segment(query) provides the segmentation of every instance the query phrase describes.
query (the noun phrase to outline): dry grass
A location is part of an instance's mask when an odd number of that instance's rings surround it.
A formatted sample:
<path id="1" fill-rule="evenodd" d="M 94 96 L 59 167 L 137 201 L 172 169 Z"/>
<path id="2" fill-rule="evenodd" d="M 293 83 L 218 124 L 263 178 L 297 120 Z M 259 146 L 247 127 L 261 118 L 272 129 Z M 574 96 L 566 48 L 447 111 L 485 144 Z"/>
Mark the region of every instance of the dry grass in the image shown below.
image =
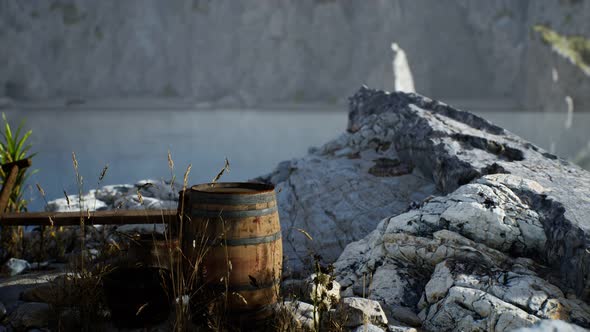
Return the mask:
<path id="1" fill-rule="evenodd" d="M 225 230 L 215 239 L 208 239 L 206 229 L 209 224 L 208 220 L 193 224 L 189 214 L 184 213 L 187 202 L 181 194 L 179 205 L 179 222 L 175 225 L 169 225 L 163 235 L 165 244 L 156 255 L 157 264 L 169 270 L 169 275 L 162 275 L 162 285 L 170 295 L 172 310 L 169 322 L 171 330 L 179 332 L 188 331 L 240 331 L 240 325 L 228 311 L 229 298 L 239 298 L 246 301 L 240 294 L 230 290 L 229 279 L 232 267 L 226 247 L 225 253 L 227 272 L 220 280 L 223 290 L 211 289 L 204 281 L 205 272 L 201 264 L 210 247 L 210 242 L 221 241 L 225 238 Z M 82 200 L 84 181 L 79 172 L 79 165 L 76 155 L 72 152 L 72 160 L 78 188 L 78 200 L 80 215 L 78 249 L 76 254 L 71 254 L 66 277 L 56 279 L 51 286 L 51 307 L 54 312 L 52 327 L 58 331 L 65 331 L 72 328 L 85 331 L 100 330 L 109 319 L 102 283 L 105 276 L 118 266 L 134 264 L 117 258 L 125 254 L 127 247 L 111 243 L 104 242 L 99 257 L 92 256 L 87 246 L 86 237 L 93 232 L 99 232 L 104 240 L 106 227 L 100 231 L 91 225 L 92 213 Z M 244 331 L 278 331 L 282 332 L 299 331 L 304 328 L 296 318 L 298 314 L 285 304 L 288 299 L 297 300 L 298 294 L 280 294 L 276 287 L 278 303 L 271 317 L 252 328 L 245 327 Z M 342 331 L 343 324 L 335 321 L 326 305 L 323 292 L 312 298 L 314 309 L 313 324 L 305 329 L 315 331 Z M 331 269 L 320 264 L 320 256 L 314 255 L 313 270 L 322 277 L 316 279 L 317 283 L 326 286 L 332 282 Z M 51 226 L 42 231 L 41 246 L 48 241 L 58 241 L 56 234 L 63 228 Z M 170 184 L 175 191 L 174 161 L 168 152 L 168 164 L 171 176 Z M 181 193 L 188 189 L 191 164 L 184 171 Z M 229 163 L 226 158 L 224 167 L 214 176 L 213 182 L 219 181 L 224 174 L 229 171 Z M 101 171 L 96 184 L 98 188 L 107 174 L 108 164 Z M 311 235 L 303 229 L 298 229 L 309 241 L 313 241 Z M 133 243 L 133 237 L 118 232 L 119 237 L 127 238 L 128 242 Z M 137 193 L 141 205 L 144 199 L 139 189 Z M 152 243 L 154 247 L 158 246 L 158 241 L 154 235 Z M 38 190 L 46 201 L 42 187 L 37 185 Z M 68 205 L 71 198 L 64 192 Z M 188 246 L 192 247 L 190 253 L 185 250 Z M 88 222 L 84 223 L 84 217 L 88 217 Z M 185 229 L 190 224 L 191 230 Z M 224 219 L 218 219 L 225 224 Z"/>

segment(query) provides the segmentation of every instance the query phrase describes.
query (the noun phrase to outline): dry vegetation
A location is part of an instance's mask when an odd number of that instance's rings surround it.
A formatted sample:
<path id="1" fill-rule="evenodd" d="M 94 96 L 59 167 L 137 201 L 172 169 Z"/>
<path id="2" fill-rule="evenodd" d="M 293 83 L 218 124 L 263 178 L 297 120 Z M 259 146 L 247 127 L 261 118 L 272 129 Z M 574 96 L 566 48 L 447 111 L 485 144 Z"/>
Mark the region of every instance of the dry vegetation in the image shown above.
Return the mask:
<path id="1" fill-rule="evenodd" d="M 282 294 L 277 294 L 278 302 L 271 316 L 258 322 L 256 326 L 241 326 L 227 310 L 228 298 L 241 294 L 229 291 L 228 278 L 222 278 L 224 289 L 211 289 L 202 282 L 203 271 L 200 264 L 209 248 L 210 239 L 203 235 L 195 239 L 188 239 L 183 225 L 191 222 L 190 216 L 179 212 L 179 223 L 174 227 L 167 227 L 162 239 L 152 236 L 152 241 L 141 240 L 135 235 L 114 233 L 124 240 L 117 244 L 106 240 L 107 227 L 98 228 L 92 225 L 92 209 L 87 206 L 80 209 L 80 225 L 76 229 L 79 247 L 73 253 L 69 253 L 66 274 L 50 283 L 46 296 L 53 312 L 51 328 L 57 331 L 67 331 L 71 330 L 92 331 L 102 330 L 112 317 L 105 292 L 104 282 L 114 270 L 142 266 L 136 255 L 130 255 L 131 250 L 143 246 L 160 248 L 155 254 L 146 248 L 155 258 L 158 266 L 164 267 L 160 273 L 161 285 L 165 290 L 171 306 L 170 315 L 165 323 L 171 331 L 238 331 L 242 330 L 273 331 L 302 331 L 303 327 L 295 307 L 287 304 L 302 297 L 299 290 L 283 290 Z M 330 315 L 327 294 L 319 291 L 318 285 L 330 288 L 333 280 L 331 268 L 320 265 L 320 256 L 316 254 L 313 269 L 319 274 L 316 279 L 315 296 L 311 296 L 314 308 L 312 331 L 342 331 L 342 325 Z M 93 254 L 85 245 L 90 232 L 100 233 L 105 240 L 98 256 Z M 71 154 L 78 187 L 78 203 L 81 208 L 86 203 L 80 199 L 84 191 L 84 182 L 79 173 L 79 166 L 76 156 Z M 63 228 L 51 226 L 46 229 L 41 243 L 60 240 L 58 234 Z M 181 250 L 185 241 L 192 241 L 195 250 L 190 258 Z M 191 165 L 184 171 L 181 192 L 188 188 Z M 173 186 L 175 181 L 173 160 L 169 153 L 168 160 Z M 226 164 L 213 180 L 217 182 L 230 167 L 226 159 Z M 107 166 L 100 172 L 97 188 L 107 174 Z M 185 200 L 180 197 L 179 211 L 184 211 Z M 37 184 L 38 191 L 44 196 L 43 188 Z M 300 230 L 308 239 L 313 240 L 304 230 Z M 91 216 L 84 224 L 84 216 Z M 137 191 L 140 201 L 143 196 Z M 138 314 L 145 308 L 139 307 Z M 200 227 L 207 228 L 206 222 Z M 69 203 L 69 197 L 64 193 Z"/>

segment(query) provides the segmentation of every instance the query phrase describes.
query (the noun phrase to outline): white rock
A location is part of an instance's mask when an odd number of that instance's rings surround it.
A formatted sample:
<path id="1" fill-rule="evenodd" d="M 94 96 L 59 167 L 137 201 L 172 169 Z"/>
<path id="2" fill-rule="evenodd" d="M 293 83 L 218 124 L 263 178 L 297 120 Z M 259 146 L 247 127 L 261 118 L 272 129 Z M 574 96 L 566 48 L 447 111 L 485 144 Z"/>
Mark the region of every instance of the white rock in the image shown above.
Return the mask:
<path id="1" fill-rule="evenodd" d="M 286 316 L 288 320 L 288 328 L 294 328 L 297 330 L 314 331 L 318 323 L 319 316 L 317 314 L 314 318 L 314 313 L 315 309 L 313 305 L 299 301 L 286 301 L 277 303 L 274 307 L 274 309 L 280 316 Z M 315 319 L 316 324 L 313 323 Z"/>
<path id="2" fill-rule="evenodd" d="M 4 269 L 12 276 L 14 276 L 22 273 L 31 268 L 31 264 L 25 260 L 21 259 L 14 258 L 10 258 L 4 265 Z"/>
<path id="3" fill-rule="evenodd" d="M 324 310 L 328 310 L 338 303 L 340 300 L 340 284 L 336 281 L 331 279 L 329 275 L 319 272 L 321 273 L 315 273 L 306 279 L 305 286 L 305 292 L 306 298 L 303 300 L 308 300 Z"/>
<path id="4" fill-rule="evenodd" d="M 149 197 L 164 201 L 177 201 L 179 196 L 179 191 L 182 190 L 182 186 L 176 183 L 172 184 L 168 181 L 149 179 L 143 180 L 137 182 L 135 186 L 141 193 L 145 197 Z"/>
<path id="5" fill-rule="evenodd" d="M 379 302 L 372 300 L 356 297 L 349 297 L 341 300 L 340 303 L 336 308 L 335 316 L 338 319 L 343 319 L 344 326 L 350 327 L 354 327 L 369 323 L 381 326 L 381 325 L 386 326 L 388 321 L 386 316 Z"/>
<path id="6" fill-rule="evenodd" d="M 590 330 L 580 327 L 574 324 L 572 324 L 559 320 L 543 320 L 529 327 L 519 328 L 511 331 L 514 332 L 574 332 L 586 332 Z"/>
<path id="7" fill-rule="evenodd" d="M 389 325 L 387 331 L 390 332 L 417 332 L 417 330 L 415 328 L 403 326 Z"/>
<path id="8" fill-rule="evenodd" d="M 56 212 L 67 212 L 86 211 L 105 210 L 108 206 L 106 203 L 99 199 L 95 195 L 95 191 L 93 190 L 88 193 L 84 195 L 80 198 L 79 195 L 68 195 L 68 197 L 61 198 L 53 200 L 48 202 L 46 208 L 47 211 Z"/>
<path id="9" fill-rule="evenodd" d="M 113 205 L 116 199 L 120 198 L 134 192 L 135 186 L 127 184 L 125 185 L 110 185 L 104 186 L 96 190 L 95 194 L 96 198 L 104 202 L 109 205 Z"/>
<path id="10" fill-rule="evenodd" d="M 385 332 L 385 330 L 380 327 L 377 326 L 372 324 L 365 324 L 360 326 L 359 326 L 351 330 L 353 332 Z"/>

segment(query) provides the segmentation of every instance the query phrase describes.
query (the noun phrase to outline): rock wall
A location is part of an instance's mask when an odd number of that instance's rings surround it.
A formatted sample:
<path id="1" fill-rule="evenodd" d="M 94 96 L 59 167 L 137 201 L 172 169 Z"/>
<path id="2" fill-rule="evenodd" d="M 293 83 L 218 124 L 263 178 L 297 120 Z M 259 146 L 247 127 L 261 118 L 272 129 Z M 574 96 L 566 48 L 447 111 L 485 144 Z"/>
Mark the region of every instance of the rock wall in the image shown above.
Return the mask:
<path id="1" fill-rule="evenodd" d="M 530 107 L 565 112 L 568 108 L 565 98 L 570 97 L 576 110 L 590 110 L 590 72 L 584 70 L 562 55 L 552 50 L 552 46 L 542 39 L 541 34 L 529 30 L 525 36 L 527 45 L 523 60 L 524 65 L 523 85 L 523 103 Z M 590 1 L 565 0 L 563 1 L 530 1 L 528 11 L 527 26 L 532 27 L 536 25 L 542 25 L 555 31 L 565 37 L 577 36 L 585 38 L 588 46 L 581 53 L 581 61 L 590 67 Z"/>
<path id="2" fill-rule="evenodd" d="M 499 1 L 476 3 L 463 0 L 442 3 L 424 0 L 373 1 L 369 6 L 364 2 L 345 0 L 296 0 L 236 2 L 231 0 L 112 1 L 63 0 L 28 2 L 6 0 L 0 2 L 0 94 L 15 98 L 162 96 L 191 98 L 210 101 L 224 98 L 247 105 L 268 102 L 338 101 L 349 95 L 362 83 L 388 90 L 393 89 L 391 42 L 397 42 L 407 53 L 417 91 L 437 98 L 516 98 L 522 91 L 524 82 L 529 95 L 542 94 L 549 83 L 535 80 L 536 70 L 545 65 L 546 57 L 561 64 L 569 74 L 568 65 L 552 55 L 549 48 L 529 39 L 529 28 L 539 20 L 557 21 L 564 10 L 554 11 L 555 7 L 566 8 L 573 25 L 584 31 L 589 11 L 578 10 L 579 1 L 561 1 L 546 7 L 547 1 Z M 562 83 L 568 90 L 573 82 L 565 78 Z"/>

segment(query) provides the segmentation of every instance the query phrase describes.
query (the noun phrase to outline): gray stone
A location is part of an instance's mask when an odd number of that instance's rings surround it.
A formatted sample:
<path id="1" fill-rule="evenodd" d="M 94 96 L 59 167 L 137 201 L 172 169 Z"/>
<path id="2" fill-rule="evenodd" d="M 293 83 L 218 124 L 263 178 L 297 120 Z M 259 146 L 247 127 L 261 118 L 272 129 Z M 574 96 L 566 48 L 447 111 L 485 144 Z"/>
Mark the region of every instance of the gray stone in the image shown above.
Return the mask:
<path id="1" fill-rule="evenodd" d="M 143 197 L 149 197 L 157 199 L 163 201 L 178 201 L 179 192 L 182 188 L 182 184 L 178 184 L 176 183 L 172 184 L 168 181 L 148 179 L 146 180 L 142 180 L 137 182 L 135 186 L 140 193 L 141 193 Z"/>
<path id="2" fill-rule="evenodd" d="M 287 325 L 282 327 L 285 330 L 291 330 L 314 331 L 315 327 L 318 323 L 319 316 L 316 314 L 314 318 L 315 309 L 313 305 L 299 301 L 283 301 L 276 304 L 275 303 L 274 310 L 280 318 L 277 319 Z"/>
<path id="3" fill-rule="evenodd" d="M 106 203 L 106 204 L 110 206 L 114 206 L 115 201 L 120 198 L 129 194 L 130 193 L 134 193 L 135 186 L 128 184 L 126 185 L 112 185 L 104 186 L 96 190 L 95 195 L 97 199 L 102 201 Z"/>
<path id="4" fill-rule="evenodd" d="M 20 305 L 10 314 L 8 320 L 13 327 L 18 330 L 47 327 L 51 312 L 49 305 L 45 303 L 32 302 L 28 302 Z"/>
<path id="5" fill-rule="evenodd" d="M 362 88 L 351 100 L 348 143 L 340 143 L 339 148 L 355 145 L 355 137 L 377 124 L 386 131 L 392 130 L 390 141 L 399 160 L 394 165 L 406 162 L 417 166 L 421 175 L 432 179 L 440 196 L 432 196 L 420 203 L 413 204 L 405 213 L 392 213 L 392 217 L 383 219 L 375 230 L 359 241 L 349 244 L 335 264 L 335 273 L 345 296 L 368 294 L 369 298 L 380 301 L 391 318 L 395 308 L 419 309 L 418 318 L 426 330 L 462 329 L 468 331 L 494 326 L 499 330 L 528 326 L 542 319 L 562 319 L 590 328 L 590 308 L 586 302 L 589 298 L 590 224 L 587 218 L 590 213 L 589 193 L 590 177 L 588 173 L 564 161 L 480 118 L 415 94 L 387 93 Z M 549 278 L 544 271 L 550 266 L 557 271 Z M 572 289 L 576 296 L 566 296 Z"/>
<path id="6" fill-rule="evenodd" d="M 366 324 L 359 326 L 351 330 L 353 332 L 385 332 L 385 330 L 375 325 L 371 324 Z"/>
<path id="7" fill-rule="evenodd" d="M 364 324 L 369 323 L 381 326 L 386 326 L 388 321 L 386 316 L 378 301 L 356 297 L 349 297 L 341 300 L 338 306 L 336 307 L 335 316 L 338 321 L 342 322 L 344 326 L 351 327 L 356 327 Z"/>
<path id="8" fill-rule="evenodd" d="M 416 313 L 415 313 L 409 308 L 401 306 L 392 306 L 389 310 L 385 310 L 388 317 L 390 317 L 395 320 L 407 325 L 412 326 L 418 327 L 422 324 L 421 320 Z"/>
<path id="9" fill-rule="evenodd" d="M 415 328 L 403 326 L 392 325 L 388 325 L 388 327 L 387 331 L 390 332 L 417 332 L 417 330 Z"/>
<path id="10" fill-rule="evenodd" d="M 512 332 L 565 332 L 585 332 L 590 331 L 579 326 L 565 322 L 561 320 L 542 320 L 530 327 L 520 328 L 513 330 Z"/>
<path id="11" fill-rule="evenodd" d="M 103 210 L 107 208 L 107 204 L 95 196 L 96 190 L 91 190 L 90 192 L 80 197 L 79 195 L 69 195 L 66 197 L 56 199 L 48 202 L 45 208 L 47 211 L 56 212 L 64 212 L 87 211 Z"/>
<path id="12" fill-rule="evenodd" d="M 70 195 L 67 197 L 57 199 L 47 202 L 46 210 L 55 212 L 78 211 L 112 210 L 114 209 L 137 210 L 145 209 L 149 210 L 172 209 L 176 209 L 179 193 L 183 186 L 176 183 L 172 184 L 168 181 L 147 179 L 136 182 L 135 185 L 124 184 L 120 185 L 112 185 L 104 186 L 96 190 L 92 190 L 82 196 L 81 199 L 76 195 Z"/>
<path id="13" fill-rule="evenodd" d="M 31 268 L 31 267 L 30 263 L 25 260 L 21 259 L 14 258 L 10 258 L 4 265 L 3 269 L 11 276 L 14 276 L 22 273 Z"/>

